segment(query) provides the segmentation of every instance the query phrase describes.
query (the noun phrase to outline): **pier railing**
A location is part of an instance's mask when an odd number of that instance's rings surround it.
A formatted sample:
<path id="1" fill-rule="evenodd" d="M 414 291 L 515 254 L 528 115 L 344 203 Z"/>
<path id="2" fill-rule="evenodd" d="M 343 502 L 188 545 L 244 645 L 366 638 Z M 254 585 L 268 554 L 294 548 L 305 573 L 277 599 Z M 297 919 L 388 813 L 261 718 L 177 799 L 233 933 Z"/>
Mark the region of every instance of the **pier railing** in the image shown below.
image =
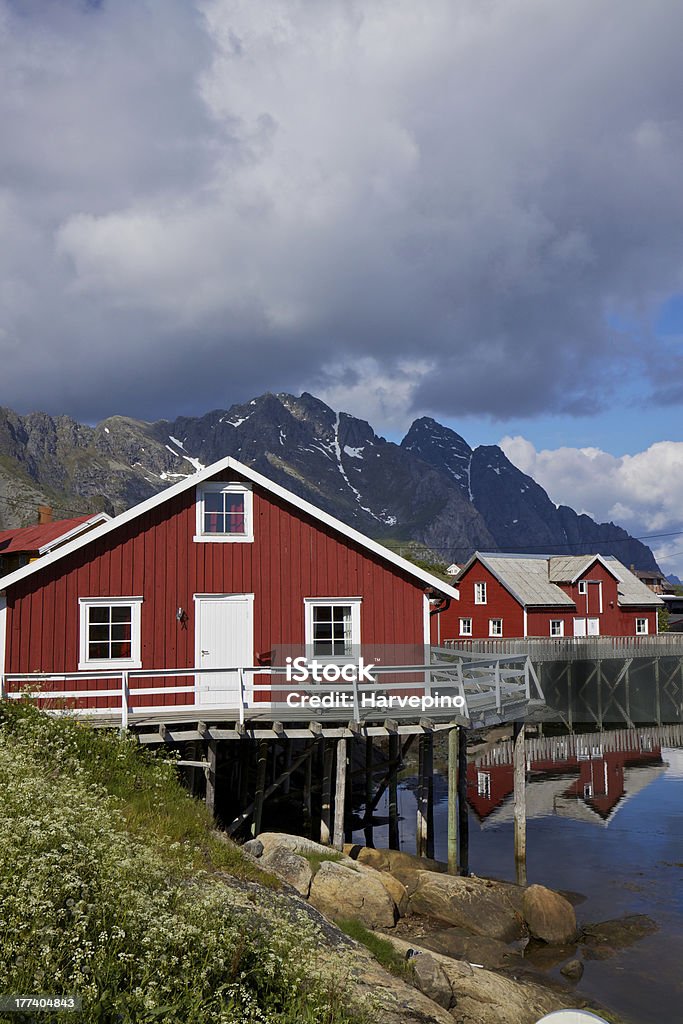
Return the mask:
<path id="1" fill-rule="evenodd" d="M 38 673 L 8 674 L 1 678 L 0 696 L 11 700 L 28 699 L 47 711 L 69 714 L 126 729 L 137 722 L 154 720 L 171 722 L 188 719 L 232 720 L 242 726 L 251 721 L 275 720 L 364 721 L 381 718 L 450 720 L 470 725 L 488 724 L 525 716 L 531 706 L 538 707 L 543 701 L 542 689 L 529 657 L 518 655 L 468 655 L 436 649 L 432 663 L 419 665 L 372 665 L 375 683 L 342 680 L 333 682 L 287 681 L 285 669 L 273 666 L 229 666 L 218 668 L 145 669 L 86 671 L 71 673 Z"/>
<path id="2" fill-rule="evenodd" d="M 683 656 L 683 634 L 673 633 L 661 633 L 650 635 L 582 637 L 543 637 L 478 639 L 458 638 L 442 640 L 442 647 L 466 656 L 477 655 L 529 655 L 533 661 L 595 660 L 600 658 L 625 657 Z"/>

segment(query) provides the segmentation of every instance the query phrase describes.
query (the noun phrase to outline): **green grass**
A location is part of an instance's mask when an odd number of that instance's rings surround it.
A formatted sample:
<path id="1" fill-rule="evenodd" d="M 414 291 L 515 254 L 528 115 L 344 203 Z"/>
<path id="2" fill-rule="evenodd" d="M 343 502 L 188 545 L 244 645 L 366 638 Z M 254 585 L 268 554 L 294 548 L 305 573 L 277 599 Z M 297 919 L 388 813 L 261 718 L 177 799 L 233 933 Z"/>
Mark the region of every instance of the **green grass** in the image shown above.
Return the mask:
<path id="1" fill-rule="evenodd" d="M 303 853 L 301 854 L 308 862 L 311 868 L 313 876 L 315 875 L 324 861 L 339 862 L 342 858 L 342 854 L 337 852 L 323 853 L 314 853 Z"/>
<path id="2" fill-rule="evenodd" d="M 325 960 L 319 929 L 275 888 L 276 880 L 259 871 L 232 842 L 218 837 L 203 805 L 190 797 L 176 779 L 177 770 L 167 758 L 141 750 L 133 739 L 80 725 L 67 717 L 50 718 L 24 703 L 0 703 L 0 971 L 4 991 L 81 994 L 85 1003 L 81 1021 L 128 1024 L 253 1024 L 356 1024 L 366 1018 L 363 1008 L 354 1007 L 344 986 L 351 964 Z M 41 1013 L 44 1024 L 57 1017 Z"/>
<path id="3" fill-rule="evenodd" d="M 336 921 L 337 926 L 348 936 L 366 947 L 383 967 L 393 974 L 404 978 L 410 974 L 410 965 L 395 949 L 390 942 L 368 929 L 358 920 L 350 918 Z"/>

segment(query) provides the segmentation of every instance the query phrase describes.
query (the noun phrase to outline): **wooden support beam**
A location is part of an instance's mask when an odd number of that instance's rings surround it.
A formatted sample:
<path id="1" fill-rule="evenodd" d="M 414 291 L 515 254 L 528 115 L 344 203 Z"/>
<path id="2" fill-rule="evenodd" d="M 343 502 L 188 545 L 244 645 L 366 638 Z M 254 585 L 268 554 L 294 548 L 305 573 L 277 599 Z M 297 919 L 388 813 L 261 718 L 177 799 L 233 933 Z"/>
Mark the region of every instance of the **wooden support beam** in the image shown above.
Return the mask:
<path id="1" fill-rule="evenodd" d="M 459 730 L 456 725 L 448 733 L 448 778 L 447 782 L 448 818 L 448 842 L 447 846 L 448 852 L 448 869 L 450 873 L 457 874 L 459 869 L 458 844 L 458 812 L 457 808 L 458 786 L 459 752 Z"/>
<path id="2" fill-rule="evenodd" d="M 207 755 L 208 768 L 206 772 L 206 793 L 205 800 L 207 809 L 212 816 L 215 815 L 217 752 L 218 741 L 210 739 L 207 745 Z"/>
<path id="3" fill-rule="evenodd" d="M 459 870 L 461 875 L 469 875 L 469 821 L 467 797 L 467 730 L 463 727 L 458 727 L 458 822 L 459 844 Z"/>
<path id="4" fill-rule="evenodd" d="M 307 758 L 311 759 L 312 749 L 310 746 L 286 768 L 280 775 L 265 791 L 263 795 L 264 802 L 281 786 L 288 780 L 292 773 L 297 770 L 300 766 Z M 226 829 L 227 835 L 233 835 L 239 830 L 240 826 L 246 822 L 253 813 L 256 801 L 252 801 L 230 824 Z"/>
<path id="5" fill-rule="evenodd" d="M 256 778 L 256 785 L 254 805 L 254 813 L 252 825 L 252 836 L 257 837 L 261 831 L 262 821 L 263 807 L 265 799 L 265 786 L 267 766 L 268 750 L 268 740 L 260 740 L 258 750 L 258 756 Z"/>
<path id="6" fill-rule="evenodd" d="M 419 746 L 418 787 L 416 837 L 416 854 L 420 857 L 429 856 L 429 850 L 433 845 L 433 807 L 429 807 L 433 802 L 433 737 L 430 729 L 418 737 Z M 432 826 L 430 835 L 430 818 Z"/>
<path id="7" fill-rule="evenodd" d="M 398 772 L 401 761 L 401 748 L 400 737 L 396 732 L 392 732 L 389 737 L 389 777 L 388 781 L 389 789 L 389 849 L 400 850 L 398 815 Z"/>
<path id="8" fill-rule="evenodd" d="M 374 847 L 374 832 L 371 820 L 372 813 L 373 787 L 374 755 L 373 737 L 366 735 L 365 740 L 365 768 L 364 772 L 365 782 L 365 842 L 367 847 Z"/>
<path id="9" fill-rule="evenodd" d="M 513 728 L 513 767 L 514 789 L 514 848 L 515 864 L 518 884 L 526 885 L 526 764 L 525 725 L 521 722 L 515 722 Z"/>
<path id="10" fill-rule="evenodd" d="M 309 754 L 305 761 L 304 767 L 303 798 L 302 806 L 304 835 L 309 838 L 312 838 L 312 778 L 313 756 L 314 744 L 312 744 L 309 750 Z"/>
<path id="11" fill-rule="evenodd" d="M 334 819 L 333 846 L 341 851 L 344 841 L 344 821 L 346 798 L 347 752 L 347 739 L 342 737 L 337 740 L 336 759 L 336 778 L 334 812 Z"/>
<path id="12" fill-rule="evenodd" d="M 329 845 L 331 841 L 331 784 L 334 759 L 334 747 L 332 741 L 323 739 L 323 768 L 321 802 L 320 842 L 324 845 Z"/>

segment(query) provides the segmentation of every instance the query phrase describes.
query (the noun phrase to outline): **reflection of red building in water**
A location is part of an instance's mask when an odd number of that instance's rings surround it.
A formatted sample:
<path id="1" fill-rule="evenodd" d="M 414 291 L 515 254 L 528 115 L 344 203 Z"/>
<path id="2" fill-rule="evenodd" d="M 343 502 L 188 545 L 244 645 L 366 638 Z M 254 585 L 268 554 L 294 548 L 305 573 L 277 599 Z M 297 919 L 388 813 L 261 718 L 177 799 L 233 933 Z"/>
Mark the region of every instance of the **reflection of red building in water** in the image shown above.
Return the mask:
<path id="1" fill-rule="evenodd" d="M 544 741 L 545 750 L 536 758 L 532 747 L 527 765 L 527 817 L 536 817 L 554 814 L 607 824 L 623 801 L 643 788 L 665 768 L 661 756 L 661 748 L 648 737 L 622 734 L 628 738 L 623 749 L 606 749 L 598 736 L 583 737 L 577 736 Z M 512 818 L 513 771 L 510 749 L 505 745 L 494 749 L 483 759 L 468 766 L 468 802 L 482 823 L 500 823 Z"/>

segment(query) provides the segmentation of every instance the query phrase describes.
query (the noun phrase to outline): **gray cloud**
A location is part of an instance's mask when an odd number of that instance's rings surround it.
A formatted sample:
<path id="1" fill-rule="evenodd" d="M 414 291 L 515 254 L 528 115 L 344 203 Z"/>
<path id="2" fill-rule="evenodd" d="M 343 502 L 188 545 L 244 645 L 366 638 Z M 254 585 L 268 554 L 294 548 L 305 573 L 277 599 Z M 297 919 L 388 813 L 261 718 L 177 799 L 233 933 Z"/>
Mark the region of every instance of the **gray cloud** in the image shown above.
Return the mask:
<path id="1" fill-rule="evenodd" d="M 0 352 L 4 358 L 0 402 L 23 409 L 38 407 L 92 419 L 117 411 L 148 417 L 201 411 L 269 389 L 315 388 L 344 406 L 379 395 L 375 411 L 390 424 L 409 411 L 483 413 L 499 417 L 556 411 L 582 414 L 614 399 L 608 388 L 651 372 L 639 338 L 609 326 L 617 316 L 648 325 L 655 305 L 682 287 L 683 221 L 680 33 L 683 10 L 675 0 L 613 0 L 549 6 L 544 0 L 436 0 L 424 6 L 409 0 L 273 0 L 241 5 L 228 0 L 41 4 L 0 2 Z M 683 371 L 676 364 L 666 383 L 671 395 L 683 390 Z"/>

